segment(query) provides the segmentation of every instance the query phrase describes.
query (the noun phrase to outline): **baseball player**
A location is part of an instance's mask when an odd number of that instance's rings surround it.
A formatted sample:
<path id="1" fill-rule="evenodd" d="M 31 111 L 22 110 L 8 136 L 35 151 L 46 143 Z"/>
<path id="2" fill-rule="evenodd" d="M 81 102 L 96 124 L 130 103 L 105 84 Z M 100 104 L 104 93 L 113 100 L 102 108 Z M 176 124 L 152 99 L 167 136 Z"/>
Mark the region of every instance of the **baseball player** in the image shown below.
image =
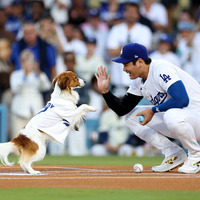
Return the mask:
<path id="1" fill-rule="evenodd" d="M 125 115 L 126 124 L 136 135 L 146 142 L 161 150 L 165 157 L 161 165 L 152 167 L 152 170 L 156 172 L 165 172 L 171 170 L 183 163 L 183 165 L 177 170 L 182 173 L 197 173 L 200 169 L 200 147 L 198 143 L 200 140 L 200 84 L 188 74 L 173 64 L 163 60 L 152 60 L 148 56 L 147 50 L 144 46 L 137 43 L 129 43 L 122 48 L 120 57 L 113 59 L 114 62 L 121 63 L 123 64 L 123 70 L 130 75 L 129 76 L 132 81 L 130 86 L 126 94 L 122 98 L 118 98 L 112 94 L 109 90 L 110 75 L 107 75 L 106 68 L 102 66 L 98 68 L 98 73 L 95 74 L 98 82 L 98 87 L 109 107 L 120 116 Z M 136 106 L 143 97 L 152 102 L 153 106 L 143 107 Z M 168 139 L 169 138 L 179 139 L 182 144 L 188 151 L 188 157 L 182 148 Z M 139 122 L 138 116 L 144 115 L 144 122 Z"/>

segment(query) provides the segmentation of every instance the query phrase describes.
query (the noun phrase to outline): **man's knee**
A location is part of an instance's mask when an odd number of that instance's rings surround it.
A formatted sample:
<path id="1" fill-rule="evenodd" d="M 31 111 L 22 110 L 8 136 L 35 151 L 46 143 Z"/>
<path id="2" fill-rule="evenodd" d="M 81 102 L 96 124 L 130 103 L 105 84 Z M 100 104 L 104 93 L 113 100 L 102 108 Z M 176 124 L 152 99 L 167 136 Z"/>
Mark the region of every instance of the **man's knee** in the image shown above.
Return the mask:
<path id="1" fill-rule="evenodd" d="M 184 131 L 181 129 L 184 129 L 185 120 L 183 115 L 181 115 L 180 111 L 179 113 L 179 109 L 171 109 L 167 111 L 166 112 L 164 115 L 164 121 L 170 131 L 173 135 L 175 134 L 177 136 L 183 134 Z"/>
<path id="2" fill-rule="evenodd" d="M 140 138 L 141 138 L 141 134 L 143 133 L 143 129 L 146 128 L 139 123 L 139 120 L 138 116 L 135 115 L 139 112 L 141 112 L 141 109 L 137 109 L 137 108 L 133 110 L 125 116 L 125 122 L 127 126 L 131 129 L 134 134 Z"/>
<path id="3" fill-rule="evenodd" d="M 137 115 L 136 117 L 137 113 L 141 112 L 141 111 L 146 109 L 146 107 L 138 106 L 136 107 L 130 112 L 126 115 L 125 116 L 125 120 L 126 124 L 138 124 L 139 123 L 139 119 Z"/>
<path id="4" fill-rule="evenodd" d="M 125 122 L 128 127 L 134 132 L 137 130 L 135 130 L 136 128 L 139 124 L 139 122 L 136 115 L 136 110 L 134 110 L 132 111 L 126 115 L 125 116 Z"/>

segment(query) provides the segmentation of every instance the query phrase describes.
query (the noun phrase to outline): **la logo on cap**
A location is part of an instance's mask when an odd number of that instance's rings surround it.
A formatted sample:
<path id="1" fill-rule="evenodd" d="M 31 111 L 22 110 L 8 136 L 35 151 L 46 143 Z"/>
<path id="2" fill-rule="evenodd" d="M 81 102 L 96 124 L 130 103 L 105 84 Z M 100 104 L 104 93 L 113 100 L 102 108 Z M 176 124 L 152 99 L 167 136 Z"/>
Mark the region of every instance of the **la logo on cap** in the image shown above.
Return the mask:
<path id="1" fill-rule="evenodd" d="M 138 58 L 138 55 L 135 55 L 135 58 Z"/>
<path id="2" fill-rule="evenodd" d="M 123 49 L 122 47 L 120 54 L 122 55 L 123 51 Z"/>

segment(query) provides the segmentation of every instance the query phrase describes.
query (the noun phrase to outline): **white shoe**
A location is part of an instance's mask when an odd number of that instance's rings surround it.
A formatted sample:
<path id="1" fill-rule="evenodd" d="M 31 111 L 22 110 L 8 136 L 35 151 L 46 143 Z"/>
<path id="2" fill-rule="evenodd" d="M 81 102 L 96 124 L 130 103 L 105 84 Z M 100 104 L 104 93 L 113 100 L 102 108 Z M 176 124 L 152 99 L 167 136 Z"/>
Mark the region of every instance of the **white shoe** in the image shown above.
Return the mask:
<path id="1" fill-rule="evenodd" d="M 184 163 L 178 170 L 178 172 L 183 173 L 198 173 L 196 172 L 200 171 L 200 157 L 197 161 L 197 159 L 195 160 L 188 158 Z"/>
<path id="2" fill-rule="evenodd" d="M 187 158 L 187 157 L 186 153 L 182 150 L 174 154 L 169 157 L 166 157 L 161 164 L 162 165 L 157 166 L 153 166 L 152 169 L 155 172 L 165 172 L 169 171 L 183 163 L 184 163 L 184 162 Z"/>

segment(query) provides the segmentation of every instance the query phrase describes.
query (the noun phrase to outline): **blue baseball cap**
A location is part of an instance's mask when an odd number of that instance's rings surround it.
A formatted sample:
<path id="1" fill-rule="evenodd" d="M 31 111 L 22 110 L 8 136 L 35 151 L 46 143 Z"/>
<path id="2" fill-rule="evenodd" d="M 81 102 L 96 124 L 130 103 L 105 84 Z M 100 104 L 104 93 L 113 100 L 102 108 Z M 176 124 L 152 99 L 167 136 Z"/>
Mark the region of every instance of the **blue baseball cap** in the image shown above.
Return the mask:
<path id="1" fill-rule="evenodd" d="M 134 3 L 139 4 L 141 0 L 128 0 L 124 3 Z"/>
<path id="2" fill-rule="evenodd" d="M 189 31 L 193 31 L 194 29 L 194 25 L 192 23 L 185 21 L 181 21 L 183 22 L 179 22 L 177 26 L 178 30 L 181 31 L 188 30 Z"/>
<path id="3" fill-rule="evenodd" d="M 159 41 L 161 42 L 165 42 L 171 44 L 173 41 L 172 37 L 168 34 L 166 33 L 162 33 L 160 36 Z"/>
<path id="4" fill-rule="evenodd" d="M 92 37 L 86 37 L 85 40 L 86 43 L 92 43 L 96 44 L 97 42 L 96 38 Z"/>
<path id="5" fill-rule="evenodd" d="M 100 14 L 100 10 L 96 8 L 91 8 L 88 12 L 88 16 L 91 17 L 99 17 Z"/>
<path id="6" fill-rule="evenodd" d="M 118 57 L 112 60 L 113 61 L 119 63 L 127 63 L 140 58 L 143 59 L 143 60 L 148 58 L 148 53 L 146 47 L 140 44 L 136 43 L 130 43 L 126 45 L 122 48 L 120 57 Z"/>

